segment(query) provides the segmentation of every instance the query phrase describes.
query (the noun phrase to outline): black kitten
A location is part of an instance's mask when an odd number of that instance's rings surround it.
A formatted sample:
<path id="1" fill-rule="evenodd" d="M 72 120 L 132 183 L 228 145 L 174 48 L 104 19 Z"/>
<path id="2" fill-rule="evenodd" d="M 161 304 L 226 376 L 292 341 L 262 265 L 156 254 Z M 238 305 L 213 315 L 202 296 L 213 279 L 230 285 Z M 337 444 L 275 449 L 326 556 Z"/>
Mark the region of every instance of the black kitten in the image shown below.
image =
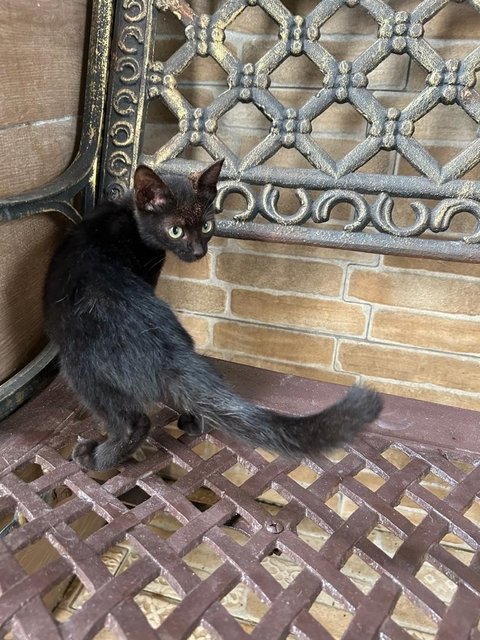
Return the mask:
<path id="1" fill-rule="evenodd" d="M 205 359 L 195 352 L 192 339 L 182 327 L 168 305 L 154 296 L 154 289 L 168 249 L 187 262 L 204 257 L 214 230 L 214 201 L 222 160 L 189 178 L 167 175 L 160 177 L 147 167 L 140 165 L 135 174 L 133 198 L 120 203 L 107 203 L 99 207 L 71 232 L 56 252 L 47 277 L 44 302 L 47 333 L 59 348 L 63 373 L 87 406 L 105 421 L 108 437 L 104 443 L 82 439 L 75 447 L 72 458 L 85 469 L 108 469 L 128 459 L 148 434 L 150 423 L 145 411 L 153 402 L 163 402 L 180 412 L 179 426 L 190 433 L 200 433 L 213 427 L 228 431 L 254 446 L 262 446 L 290 456 L 300 457 L 351 439 L 362 428 L 377 417 L 381 409 L 381 400 L 374 391 L 355 387 L 339 402 L 319 414 L 303 418 L 285 416 L 254 406 L 233 393 Z"/>

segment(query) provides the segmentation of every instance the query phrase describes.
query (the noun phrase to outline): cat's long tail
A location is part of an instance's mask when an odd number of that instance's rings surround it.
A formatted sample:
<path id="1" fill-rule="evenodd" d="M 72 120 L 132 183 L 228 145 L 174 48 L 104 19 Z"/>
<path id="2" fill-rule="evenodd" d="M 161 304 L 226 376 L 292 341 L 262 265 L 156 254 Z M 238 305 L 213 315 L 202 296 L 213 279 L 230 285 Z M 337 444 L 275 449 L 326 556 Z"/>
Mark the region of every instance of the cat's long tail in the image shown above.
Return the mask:
<path id="1" fill-rule="evenodd" d="M 303 417 L 288 416 L 256 406 L 232 392 L 205 359 L 196 354 L 185 375 L 189 378 L 180 387 L 176 386 L 177 396 L 175 404 L 194 417 L 196 422 L 208 429 L 217 428 L 236 436 L 253 446 L 266 448 L 290 457 L 296 458 L 314 454 L 319 451 L 335 447 L 351 440 L 380 414 L 383 403 L 378 393 L 370 389 L 356 386 L 350 388 L 344 398 L 319 413 Z"/>

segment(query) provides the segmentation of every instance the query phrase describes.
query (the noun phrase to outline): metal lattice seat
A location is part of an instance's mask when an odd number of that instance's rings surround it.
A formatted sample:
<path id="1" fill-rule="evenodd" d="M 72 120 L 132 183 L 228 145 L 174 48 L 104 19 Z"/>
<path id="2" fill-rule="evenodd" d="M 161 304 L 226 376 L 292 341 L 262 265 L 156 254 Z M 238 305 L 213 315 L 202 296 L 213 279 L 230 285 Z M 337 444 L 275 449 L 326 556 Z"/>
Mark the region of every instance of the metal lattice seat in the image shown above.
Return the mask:
<path id="1" fill-rule="evenodd" d="M 162 427 L 172 419 L 171 411 L 157 411 L 144 460 L 130 463 L 111 476 L 86 474 L 67 458 L 75 434 L 98 433 L 98 427 L 58 381 L 49 389 L 6 421 L 2 439 L 1 511 L 20 514 L 27 522 L 3 539 L 0 611 L 2 623 L 10 622 L 15 637 L 46 637 L 89 638 L 108 628 L 114 637 L 214 637 L 227 638 L 336 637 L 341 627 L 345 638 L 411 638 L 402 618 L 402 606 L 413 607 L 424 624 L 440 638 L 478 637 L 479 598 L 478 547 L 478 453 L 463 446 L 477 429 L 477 413 L 387 396 L 384 418 L 368 434 L 341 453 L 298 464 L 245 448 L 218 431 L 196 439 Z M 225 364 L 225 373 L 247 397 L 272 407 L 287 402 L 277 396 L 286 376 Z M 315 397 L 315 409 L 341 394 L 340 387 L 288 377 L 296 412 Z M 49 612 L 41 600 L 76 576 L 84 592 L 78 605 Z M 54 550 L 32 576 L 22 564 L 22 554 L 45 539 Z M 265 603 L 254 626 L 242 622 L 238 598 L 245 597 L 247 591 Z M 41 467 L 44 473 L 29 483 L 20 478 L 32 462 Z M 112 560 L 112 549 L 123 554 L 126 547 L 135 553 L 121 567 Z M 332 602 L 344 625 L 328 619 L 324 611 Z M 148 596 L 152 592 L 163 598 L 159 615 Z M 200 545 L 209 561 L 194 562 Z M 53 491 L 64 497 L 57 505 L 48 500 Z M 365 482 L 365 474 L 376 478 L 376 486 Z M 431 580 L 437 572 L 445 574 L 444 580 Z M 90 526 L 81 525 L 90 515 Z M 395 443 L 389 435 L 396 428 Z"/>
<path id="2" fill-rule="evenodd" d="M 58 379 L 0 425 L 0 633 L 3 638 L 163 638 L 281 639 L 480 638 L 480 581 L 478 554 L 480 542 L 478 413 L 389 396 L 381 419 L 347 449 L 297 464 L 243 446 L 219 431 L 193 439 L 170 426 L 174 415 L 163 407 L 155 411 L 151 436 L 136 460 L 108 474 L 85 474 L 68 458 L 77 434 L 98 436 L 99 427 Z M 218 232 L 220 236 L 479 262 L 480 184 L 468 174 L 480 161 L 478 138 L 442 166 L 415 137 L 415 127 L 426 114 L 441 105 L 454 105 L 476 123 L 480 122 L 480 97 L 475 88 L 480 48 L 474 48 L 462 61 L 442 57 L 424 37 L 429 21 L 446 7 L 448 0 L 424 0 L 408 13 L 380 0 L 323 0 L 298 17 L 281 0 L 231 0 L 208 3 L 179 0 L 97 0 L 93 11 L 84 122 L 78 155 L 66 173 L 40 191 L 0 202 L 0 221 L 54 209 L 75 224 L 101 194 L 116 198 L 130 189 L 133 169 L 139 161 L 185 174 L 200 166 L 203 153 L 227 159 L 217 202 L 220 211 L 232 192 L 242 195 L 245 207 L 219 215 Z M 342 395 L 342 387 L 222 362 L 219 366 L 240 394 L 281 412 L 311 413 Z M 370 74 L 391 57 L 405 54 L 424 68 L 427 81 L 414 100 L 402 108 L 385 107 L 369 86 Z M 353 60 L 336 59 L 322 39 L 326 24 L 342 8 L 367 11 L 375 32 L 372 42 Z M 365 137 L 341 159 L 333 159 L 315 135 L 314 122 L 333 105 L 347 104 L 366 121 Z M 228 30 L 240 15 L 255 8 L 278 26 L 278 37 L 257 61 L 246 61 L 228 45 Z M 8 414 L 51 377 L 56 351 L 49 345 L 29 366 L 0 387 L 0 415 Z M 272 78 L 286 61 L 302 58 L 312 64 L 320 83 L 302 105 L 285 105 L 272 90 Z M 266 118 L 268 130 L 246 153 L 232 147 L 225 122 L 240 105 L 248 105 Z M 215 64 L 222 74 L 217 93 L 201 107 L 188 99 L 183 73 L 198 60 Z M 410 177 L 358 171 L 379 152 L 397 151 L 418 173 Z M 286 149 L 300 153 L 301 168 L 268 163 L 278 151 Z M 476 227 L 459 237 L 450 224 L 459 211 L 472 214 Z M 282 214 L 278 206 L 279 190 L 295 189 L 299 207 Z M 333 211 L 342 202 L 353 207 L 353 218 L 339 223 Z M 156 112 L 174 117 L 153 136 Z M 415 213 L 413 223 L 401 217 L 407 208 Z M 408 205 L 396 216 L 398 198 Z"/>

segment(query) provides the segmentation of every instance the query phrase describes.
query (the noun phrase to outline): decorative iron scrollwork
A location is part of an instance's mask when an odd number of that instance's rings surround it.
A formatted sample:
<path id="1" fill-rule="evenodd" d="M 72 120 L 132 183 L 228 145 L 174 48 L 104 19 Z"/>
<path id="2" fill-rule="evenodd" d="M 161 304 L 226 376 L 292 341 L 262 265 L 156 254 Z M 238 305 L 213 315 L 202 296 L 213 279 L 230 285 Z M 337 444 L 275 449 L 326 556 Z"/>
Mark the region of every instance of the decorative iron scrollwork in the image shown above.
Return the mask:
<path id="1" fill-rule="evenodd" d="M 344 225 L 344 231 L 352 232 L 352 238 L 369 225 L 382 234 L 401 239 L 416 237 L 427 231 L 443 233 L 460 209 L 476 217 L 477 229 L 463 239 L 469 244 L 479 242 L 480 181 L 462 178 L 480 163 L 480 140 L 475 140 L 443 167 L 416 136 L 417 122 L 439 104 L 456 104 L 472 119 L 480 124 L 480 95 L 475 89 L 480 47 L 461 60 L 444 58 L 424 36 L 426 24 L 444 7 L 444 2 L 425 0 L 410 12 L 394 10 L 385 0 L 323 0 L 313 5 L 306 15 L 294 15 L 281 0 L 266 3 L 262 0 L 222 0 L 211 14 L 196 14 L 188 0 L 122 0 L 115 39 L 117 61 L 112 78 L 112 107 L 107 124 L 104 185 L 108 193 L 123 194 L 132 184 L 132 167 L 139 161 L 189 174 L 194 165 L 180 158 L 193 147 L 201 147 L 215 159 L 225 156 L 224 171 L 225 182 L 217 201 L 221 206 L 229 192 L 241 193 L 247 201 L 244 211 L 236 216 L 237 221 L 252 222 L 258 215 L 279 226 L 304 225 L 309 219 L 324 225 L 339 202 L 353 206 L 353 220 Z M 425 85 L 411 102 L 402 108 L 385 106 L 369 86 L 369 76 L 387 57 L 405 54 L 427 71 Z M 336 59 L 323 36 L 323 26 L 342 6 L 353 7 L 361 4 L 376 24 L 374 41 L 354 59 Z M 348 102 L 366 121 L 366 136 L 341 159 L 331 158 L 312 131 L 312 122 L 331 106 Z M 278 41 L 256 61 L 244 61 L 226 43 L 226 33 L 239 14 L 255 5 L 278 25 Z M 307 98 L 304 105 L 285 106 L 270 89 L 273 74 L 290 56 L 300 59 L 305 55 L 319 70 L 319 86 L 316 94 Z M 268 134 L 240 158 L 222 138 L 221 118 L 240 102 L 254 104 L 270 122 Z M 194 105 L 182 94 L 182 72 L 198 57 L 212 59 L 225 73 L 224 92 L 215 92 L 209 104 Z M 140 154 L 140 134 L 144 125 L 147 105 L 149 100 L 159 100 L 177 117 L 178 130 L 165 145 L 150 156 Z M 172 12 L 184 26 L 184 42 L 166 61 L 154 59 L 154 10 Z M 383 150 L 398 153 L 416 169 L 418 176 L 361 173 L 357 171 Z M 307 160 L 311 169 L 265 165 L 281 148 L 295 150 Z M 279 188 L 295 189 L 300 204 L 295 212 L 278 211 Z M 415 216 L 414 222 L 403 226 L 395 214 L 394 198 L 406 198 Z M 432 208 L 420 200 L 426 197 L 440 202 Z M 408 250 L 405 244 L 397 243 L 400 251 Z"/>

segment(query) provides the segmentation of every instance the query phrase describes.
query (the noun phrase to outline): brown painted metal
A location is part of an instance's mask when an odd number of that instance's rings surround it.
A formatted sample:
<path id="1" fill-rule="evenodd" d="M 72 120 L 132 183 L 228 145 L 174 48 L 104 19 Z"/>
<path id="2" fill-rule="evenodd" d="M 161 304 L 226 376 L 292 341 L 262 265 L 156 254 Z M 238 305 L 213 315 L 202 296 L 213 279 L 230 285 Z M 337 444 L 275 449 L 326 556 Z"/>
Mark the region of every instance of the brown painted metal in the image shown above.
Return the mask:
<path id="1" fill-rule="evenodd" d="M 0 540 L 0 631 L 13 630 L 15 638 L 91 638 L 103 628 L 110 629 L 120 638 L 186 639 L 200 624 L 215 637 L 232 640 L 250 637 L 219 601 L 242 580 L 270 607 L 250 636 L 266 640 L 278 640 L 289 635 L 314 640 L 332 637 L 308 610 L 321 591 L 331 595 L 353 616 L 343 638 L 367 640 L 382 637 L 402 640 L 410 637 L 390 615 L 402 595 L 438 624 L 438 638 L 478 638 L 477 625 L 480 614 L 480 575 L 475 557 L 469 567 L 439 545 L 444 536 L 452 531 L 477 553 L 480 546 L 480 528 L 463 515 L 477 495 L 480 478 L 480 447 L 475 434 L 479 414 L 386 395 L 386 410 L 380 422 L 346 449 L 347 455 L 336 464 L 324 456 L 303 462 L 319 476 L 307 489 L 287 475 L 299 464 L 278 458 L 271 462 L 219 431 L 198 437 L 174 438 L 161 427 L 173 417 L 169 410 L 157 410 L 149 443 L 152 453 L 145 461 L 128 463 L 118 473 L 100 483 L 65 458 L 65 447 L 72 444 L 78 434 L 96 433 L 99 425 L 88 417 L 59 379 L 39 396 L 2 423 L 0 430 L 0 516 L 15 509 L 26 521 L 21 528 L 13 529 Z M 342 387 L 225 363 L 222 371 L 241 393 L 266 406 L 298 412 L 320 408 L 343 393 Z M 182 599 L 154 632 L 132 598 L 161 574 Z M 56 622 L 41 598 L 59 582 L 77 575 L 91 596 L 65 623 Z M 31 575 L 26 575 L 14 555 L 45 537 L 60 556 Z M 448 605 L 415 576 L 424 562 L 432 564 L 457 584 L 457 593 Z M 202 581 L 181 558 L 203 541 L 223 559 L 222 565 Z M 126 537 L 140 558 L 127 570 L 113 577 L 100 560 L 100 555 Z M 354 553 L 378 573 L 378 580 L 369 594 L 364 594 L 341 569 Z M 299 566 L 299 575 L 285 588 L 259 563 L 273 551 Z M 321 550 L 313 550 L 295 531 L 305 516 L 330 533 Z M 145 525 L 154 515 L 164 512 L 176 518 L 183 526 L 163 541 Z M 71 527 L 73 521 L 93 510 L 106 524 L 83 540 Z M 400 540 L 393 558 L 380 549 L 368 536 L 378 524 Z M 451 484 L 451 492 L 441 499 L 422 486 L 421 481 L 431 470 Z M 324 504 L 338 489 L 358 507 L 345 519 Z M 405 495 L 429 513 L 416 525 L 394 508 Z M 255 498 L 271 487 L 288 502 L 273 516 Z M 189 497 L 202 486 L 215 493 L 219 501 L 206 510 L 199 510 Z M 54 508 L 41 497 L 62 484 L 72 492 L 71 499 Z M 240 489 L 221 474 L 238 462 L 251 473 Z M 355 476 L 366 467 L 381 477 L 384 483 L 376 492 L 362 485 Z M 21 480 L 17 471 L 32 461 L 42 466 L 43 475 L 29 483 Z M 393 444 L 409 458 L 401 470 L 380 454 Z M 206 461 L 192 449 L 205 438 L 221 449 Z M 165 482 L 160 473 L 173 461 L 187 472 L 175 482 Z M 225 526 L 238 527 L 249 539 L 241 546 L 225 533 Z M 127 505 L 120 497 L 136 488 L 141 497 Z"/>

